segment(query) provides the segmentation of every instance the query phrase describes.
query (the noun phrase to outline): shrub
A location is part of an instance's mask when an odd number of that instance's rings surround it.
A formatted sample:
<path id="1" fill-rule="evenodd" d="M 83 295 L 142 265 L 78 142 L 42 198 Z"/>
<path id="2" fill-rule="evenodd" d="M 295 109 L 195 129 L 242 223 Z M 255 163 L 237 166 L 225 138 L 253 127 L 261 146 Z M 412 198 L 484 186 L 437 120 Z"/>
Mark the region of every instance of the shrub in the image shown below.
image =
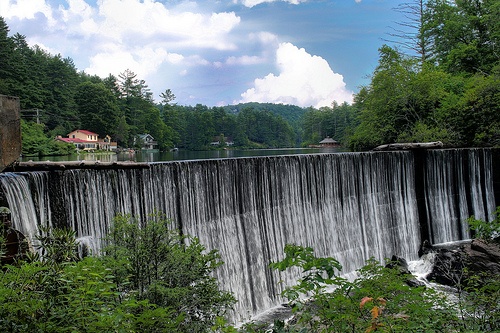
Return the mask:
<path id="1" fill-rule="evenodd" d="M 447 332 L 457 330 L 458 318 L 445 301 L 444 297 L 425 287 L 412 288 L 406 284 L 407 276 L 401 274 L 400 270 L 383 266 L 374 259 L 368 260 L 365 266 L 357 271 L 358 278 L 351 282 L 340 276 L 341 267 L 337 260 L 330 258 L 321 258 L 314 256 L 312 248 L 288 244 L 285 248 L 285 257 L 282 261 L 270 264 L 272 268 L 283 270 L 293 267 L 301 269 L 303 274 L 296 285 L 285 289 L 283 294 L 289 301 L 297 322 L 287 327 L 287 332 Z"/>
<path id="2" fill-rule="evenodd" d="M 222 262 L 216 250 L 207 251 L 197 238 L 180 234 L 178 230 L 172 229 L 171 221 L 160 214 L 154 214 L 145 221 L 140 221 L 128 215 L 117 216 L 109 238 L 111 244 L 106 251 L 106 258 L 112 262 L 111 266 L 115 268 L 119 289 L 125 292 L 137 292 L 138 299 L 146 300 L 157 306 L 170 308 L 176 316 L 182 317 L 179 327 L 179 331 L 190 332 L 205 332 L 216 323 L 217 318 L 225 315 L 235 301 L 231 293 L 220 290 L 216 280 L 211 274 Z"/>
<path id="3" fill-rule="evenodd" d="M 467 224 L 468 223 L 471 230 L 473 231 L 475 238 L 480 238 L 487 242 L 495 242 L 500 243 L 500 205 L 496 210 L 494 214 L 494 218 L 491 222 L 475 219 L 475 217 L 473 216 L 467 219 Z"/>
<path id="4" fill-rule="evenodd" d="M 206 251 L 196 238 L 188 236 L 180 236 L 178 232 L 170 228 L 169 221 L 157 214 L 146 221 L 140 221 L 129 216 L 117 216 L 110 238 L 113 242 L 104 256 L 79 258 L 77 254 L 77 244 L 74 231 L 58 229 L 43 229 L 44 235 L 38 237 L 41 255 L 29 255 L 27 261 L 19 261 L 14 265 L 5 265 L 0 272 L 0 332 L 131 332 L 209 332 L 213 329 L 226 332 L 234 332 L 222 317 L 235 301 L 231 293 L 219 290 L 217 282 L 209 273 L 222 264 L 217 251 Z"/>

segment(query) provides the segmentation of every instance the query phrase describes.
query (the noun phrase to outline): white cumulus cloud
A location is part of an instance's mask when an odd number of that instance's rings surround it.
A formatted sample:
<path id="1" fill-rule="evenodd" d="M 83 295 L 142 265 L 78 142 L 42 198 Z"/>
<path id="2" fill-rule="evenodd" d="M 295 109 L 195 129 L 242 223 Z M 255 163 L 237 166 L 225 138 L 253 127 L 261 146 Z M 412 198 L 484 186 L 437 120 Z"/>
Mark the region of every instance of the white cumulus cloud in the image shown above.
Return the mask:
<path id="1" fill-rule="evenodd" d="M 252 56 L 242 55 L 244 56 L 236 57 L 232 56 L 230 57 L 226 60 L 226 64 L 231 65 L 252 65 L 259 64 L 265 62 L 266 59 L 258 56 Z"/>
<path id="2" fill-rule="evenodd" d="M 309 106 L 313 106 L 317 108 L 324 106 L 329 106 L 334 101 L 341 103 L 345 102 L 352 103 L 353 92 L 347 90 L 342 75 L 333 72 L 326 60 L 318 56 L 308 54 L 305 49 L 297 47 L 290 43 L 280 43 L 276 53 L 276 62 L 279 70 L 279 74 L 275 75 L 271 73 L 264 77 L 255 79 L 254 83 L 254 87 L 241 94 L 242 100 L 239 102 L 265 102 L 291 104 L 305 107 Z"/>
<path id="3" fill-rule="evenodd" d="M 37 18 L 43 17 L 50 24 L 39 28 L 39 35 L 30 36 L 30 41 L 39 44 L 44 44 L 53 49 L 56 45 L 62 53 L 70 56 L 85 53 L 89 60 L 89 65 L 84 69 L 90 74 L 100 74 L 108 68 L 108 74 L 119 65 L 123 71 L 126 65 L 135 69 L 141 76 L 152 72 L 163 62 L 180 63 L 178 55 L 184 50 L 207 49 L 222 51 L 234 50 L 238 48 L 231 40 L 230 35 L 241 20 L 234 12 L 197 12 L 187 10 L 183 7 L 168 6 L 157 0 L 113 0 L 97 1 L 94 7 L 84 0 L 66 0 L 65 6 L 52 3 L 46 0 L 0 0 L 0 16 L 33 22 Z M 124 61 L 121 65 L 118 60 Z"/>
<path id="4" fill-rule="evenodd" d="M 0 15 L 6 18 L 30 19 L 34 19 L 37 14 L 41 14 L 45 16 L 50 25 L 54 25 L 56 21 L 53 17 L 51 7 L 47 4 L 45 0 L 16 1 L 8 0 L 0 0 Z"/>
<path id="5" fill-rule="evenodd" d="M 307 1 L 309 0 L 242 0 L 241 3 L 247 7 L 253 7 L 262 3 L 268 3 L 272 2 L 281 1 L 287 2 L 291 4 L 299 4 Z"/>

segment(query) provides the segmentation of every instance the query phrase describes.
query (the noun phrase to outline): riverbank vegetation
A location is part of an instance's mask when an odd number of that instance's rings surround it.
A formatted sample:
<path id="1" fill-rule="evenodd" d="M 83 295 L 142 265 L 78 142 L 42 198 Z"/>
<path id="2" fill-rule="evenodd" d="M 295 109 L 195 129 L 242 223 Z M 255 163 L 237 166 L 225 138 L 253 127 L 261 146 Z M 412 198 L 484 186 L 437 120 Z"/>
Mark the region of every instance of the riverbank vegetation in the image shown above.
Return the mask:
<path id="1" fill-rule="evenodd" d="M 223 264 L 216 250 L 207 251 L 194 236 L 182 235 L 170 225 L 171 221 L 160 214 L 154 214 L 144 221 L 127 215 L 117 216 L 106 240 L 108 244 L 100 255 L 82 257 L 73 231 L 58 229 L 46 229 L 38 239 L 37 252 L 21 256 L 12 264 L 0 266 L 0 330 L 7 332 L 210 332 L 238 333 L 373 332 L 453 332 L 462 333 L 497 332 L 500 328 L 500 286 L 498 274 L 473 272 L 463 268 L 461 283 L 455 286 L 456 299 L 452 300 L 445 294 L 418 283 L 398 261 L 379 262 L 372 258 L 357 273 L 357 277 L 351 281 L 341 276 L 342 267 L 334 257 L 316 257 L 312 248 L 289 244 L 284 247 L 284 259 L 270 264 L 271 268 L 280 271 L 292 269 L 302 273 L 296 285 L 285 288 L 282 294 L 287 301 L 293 316 L 287 322 L 279 320 L 272 323 L 249 322 L 237 328 L 229 324 L 225 316 L 236 301 L 230 292 L 220 290 L 212 272 Z M 498 243 L 499 210 L 492 224 L 470 218 L 471 225 L 487 242 Z M 0 238 L 0 258 L 5 253 L 4 239 Z"/>
<path id="2" fill-rule="evenodd" d="M 38 238 L 38 252 L 30 253 L 13 264 L 2 266 L 0 272 L 0 331 L 6 332 L 209 332 L 223 320 L 225 314 L 235 301 L 231 293 L 219 289 L 216 280 L 209 274 L 222 263 L 216 250 L 206 251 L 195 237 L 182 236 L 169 225 L 170 221 L 158 214 L 143 221 L 127 216 L 118 216 L 108 238 L 109 247 L 99 256 L 79 257 L 74 231 L 55 229 L 44 230 L 44 235 Z"/>
<path id="3" fill-rule="evenodd" d="M 123 147 L 132 147 L 136 135 L 150 133 L 159 144 L 160 149 L 178 148 L 193 150 L 218 149 L 230 146 L 244 148 L 272 148 L 314 145 L 328 135 L 353 150 L 370 149 L 378 145 L 397 142 L 441 141 L 447 146 L 500 146 L 500 59 L 499 55 L 500 35 L 500 7 L 497 1 L 439 0 L 411 1 L 401 4 L 398 8 L 407 14 L 408 22 L 398 22 L 408 31 L 390 34 L 396 47 L 385 45 L 379 49 L 379 61 L 369 84 L 359 89 L 352 104 L 339 104 L 332 100 L 332 106 L 319 108 L 259 103 L 251 103 L 222 107 L 209 107 L 204 105 L 184 106 L 175 104 L 175 94 L 168 88 L 159 96 L 153 96 L 145 81 L 140 79 L 131 69 L 125 69 L 120 75 L 101 78 L 78 71 L 71 59 L 48 53 L 36 45 L 28 45 L 26 37 L 17 33 L 10 35 L 4 19 L 0 17 L 0 94 L 19 96 L 21 101 L 22 118 L 28 122 L 23 129 L 42 123 L 45 140 L 31 139 L 32 131 L 23 131 L 23 145 L 42 154 L 60 153 L 60 147 L 47 147 L 47 142 L 59 135 L 63 136 L 78 128 L 93 131 L 102 137 L 109 135 Z"/>

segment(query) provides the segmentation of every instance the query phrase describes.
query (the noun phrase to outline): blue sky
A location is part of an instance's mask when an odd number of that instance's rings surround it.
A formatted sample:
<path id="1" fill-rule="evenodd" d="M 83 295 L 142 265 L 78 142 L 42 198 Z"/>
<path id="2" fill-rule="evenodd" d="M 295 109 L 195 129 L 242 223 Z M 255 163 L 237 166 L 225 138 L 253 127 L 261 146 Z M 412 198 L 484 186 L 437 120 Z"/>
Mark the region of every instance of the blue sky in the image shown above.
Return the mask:
<path id="1" fill-rule="evenodd" d="M 36 44 L 52 53 L 72 58 L 78 70 L 105 77 L 110 73 L 116 75 L 129 69 L 148 84 L 158 102 L 160 92 L 171 89 L 176 96 L 175 102 L 182 105 L 204 104 L 210 106 L 225 105 L 250 101 L 279 103 L 318 107 L 331 105 L 333 101 L 350 102 L 361 86 L 369 83 L 369 77 L 378 63 L 378 49 L 388 37 L 387 33 L 405 19 L 394 9 L 400 1 L 386 0 L 230 0 L 204 1 L 163 0 L 0 0 L 0 15 L 4 17 L 12 34 L 18 32 L 26 36 L 30 45 Z"/>

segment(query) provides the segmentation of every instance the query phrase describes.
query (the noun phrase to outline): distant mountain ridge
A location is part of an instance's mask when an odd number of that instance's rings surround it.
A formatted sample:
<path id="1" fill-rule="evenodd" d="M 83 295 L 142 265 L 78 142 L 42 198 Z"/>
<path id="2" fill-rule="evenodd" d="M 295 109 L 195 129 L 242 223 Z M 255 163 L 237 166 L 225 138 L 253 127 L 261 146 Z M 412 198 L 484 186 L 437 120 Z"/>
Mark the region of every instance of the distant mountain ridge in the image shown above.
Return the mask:
<path id="1" fill-rule="evenodd" d="M 237 114 L 246 108 L 251 108 L 257 111 L 268 111 L 274 114 L 282 117 L 288 122 L 295 128 L 302 119 L 307 110 L 306 108 L 298 107 L 300 106 L 269 103 L 247 102 L 249 103 L 240 103 L 240 104 L 224 106 L 224 110 L 228 113 Z"/>

